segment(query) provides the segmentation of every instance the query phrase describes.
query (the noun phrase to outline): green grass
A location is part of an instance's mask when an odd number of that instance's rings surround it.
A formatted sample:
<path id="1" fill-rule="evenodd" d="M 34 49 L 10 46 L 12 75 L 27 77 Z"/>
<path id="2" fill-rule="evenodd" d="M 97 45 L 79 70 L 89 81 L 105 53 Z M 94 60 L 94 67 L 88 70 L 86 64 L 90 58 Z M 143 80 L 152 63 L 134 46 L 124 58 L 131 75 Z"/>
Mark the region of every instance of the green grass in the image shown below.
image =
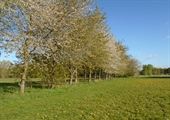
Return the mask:
<path id="1" fill-rule="evenodd" d="M 170 119 L 170 78 L 119 78 L 114 80 L 94 82 L 88 83 L 78 83 L 80 84 L 70 86 L 68 85 L 58 87 L 55 89 L 50 89 L 32 88 L 34 89 L 27 88 L 25 94 L 21 95 L 18 92 L 19 89 L 16 84 L 9 80 L 7 85 L 14 88 L 13 92 L 4 91 L 5 87 L 1 79 L 0 82 L 0 120 L 43 120 L 41 119 L 50 120 L 93 120 L 91 119 L 100 120 L 118 120 L 137 119 L 141 120 L 146 119 L 155 120 L 159 119 L 166 120 Z"/>

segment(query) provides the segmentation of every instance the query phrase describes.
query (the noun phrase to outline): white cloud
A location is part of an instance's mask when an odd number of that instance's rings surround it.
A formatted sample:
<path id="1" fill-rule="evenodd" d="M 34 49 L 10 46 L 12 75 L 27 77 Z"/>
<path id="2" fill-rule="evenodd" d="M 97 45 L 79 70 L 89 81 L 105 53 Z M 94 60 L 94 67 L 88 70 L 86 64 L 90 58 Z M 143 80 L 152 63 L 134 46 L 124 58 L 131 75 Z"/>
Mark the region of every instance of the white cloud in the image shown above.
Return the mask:
<path id="1" fill-rule="evenodd" d="M 150 54 L 148 57 L 149 59 L 152 58 L 159 56 L 159 54 Z"/>
<path id="2" fill-rule="evenodd" d="M 159 56 L 159 54 L 151 54 L 146 58 L 145 57 L 144 61 L 149 60 L 155 58 Z"/>
<path id="3" fill-rule="evenodd" d="M 165 37 L 167 38 L 165 39 L 170 39 L 170 35 L 169 35 Z"/>

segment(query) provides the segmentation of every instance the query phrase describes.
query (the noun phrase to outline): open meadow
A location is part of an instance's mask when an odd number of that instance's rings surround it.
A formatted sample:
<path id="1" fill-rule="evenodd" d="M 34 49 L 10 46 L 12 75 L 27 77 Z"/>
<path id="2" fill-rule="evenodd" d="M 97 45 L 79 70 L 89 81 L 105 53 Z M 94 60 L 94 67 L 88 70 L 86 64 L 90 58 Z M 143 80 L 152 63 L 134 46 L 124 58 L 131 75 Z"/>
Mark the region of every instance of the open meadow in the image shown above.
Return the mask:
<path id="1" fill-rule="evenodd" d="M 43 120 L 41 119 L 50 120 L 108 120 L 125 120 L 129 119 L 131 120 L 136 119 L 141 120 L 145 119 L 155 120 L 159 119 L 166 120 L 170 120 L 170 78 L 161 78 L 117 78 L 112 80 L 93 82 L 87 82 L 70 85 L 66 85 L 60 86 L 54 89 L 42 89 L 37 81 L 33 83 L 33 88 L 26 88 L 25 94 L 19 94 L 19 88 L 16 81 L 14 81 L 11 79 L 0 79 L 0 120 Z"/>

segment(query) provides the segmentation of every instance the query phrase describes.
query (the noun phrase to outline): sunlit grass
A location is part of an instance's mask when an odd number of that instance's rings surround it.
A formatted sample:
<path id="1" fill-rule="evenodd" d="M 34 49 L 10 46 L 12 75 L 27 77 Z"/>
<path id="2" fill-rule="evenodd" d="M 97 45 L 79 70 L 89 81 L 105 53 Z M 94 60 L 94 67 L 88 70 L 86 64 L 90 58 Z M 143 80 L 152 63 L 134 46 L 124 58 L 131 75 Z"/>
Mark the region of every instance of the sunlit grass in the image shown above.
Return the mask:
<path id="1" fill-rule="evenodd" d="M 67 85 L 59 87 L 55 89 L 34 89 L 27 88 L 26 94 L 22 95 L 16 92 L 12 92 L 12 93 L 1 91 L 0 102 L 0 119 L 5 120 L 33 120 L 42 119 L 49 120 L 47 119 L 54 120 L 68 120 L 66 119 L 73 120 L 89 120 L 96 119 L 94 120 L 115 119 L 164 119 L 162 120 L 170 119 L 170 78 L 135 78 L 131 79 L 123 78 L 107 81 L 103 81 L 87 83 L 80 83 L 76 85 L 69 86 Z"/>

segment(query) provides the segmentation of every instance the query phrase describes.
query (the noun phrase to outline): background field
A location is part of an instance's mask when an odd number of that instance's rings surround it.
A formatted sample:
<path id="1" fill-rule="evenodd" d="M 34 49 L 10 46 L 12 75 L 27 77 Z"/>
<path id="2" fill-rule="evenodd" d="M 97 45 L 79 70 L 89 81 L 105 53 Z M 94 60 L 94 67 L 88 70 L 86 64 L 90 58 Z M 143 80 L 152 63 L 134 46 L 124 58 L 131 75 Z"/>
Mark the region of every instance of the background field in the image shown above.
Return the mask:
<path id="1" fill-rule="evenodd" d="M 93 119 L 98 120 L 110 119 L 108 120 L 117 119 L 159 119 L 166 120 L 170 119 L 170 78 L 161 78 L 157 77 L 155 78 L 119 78 L 112 80 L 87 83 L 80 83 L 72 86 L 66 85 L 61 86 L 54 89 L 41 89 L 38 82 L 33 82 L 33 89 L 27 88 L 25 94 L 21 95 L 18 93 L 19 89 L 16 81 L 9 79 L 0 80 L 0 119 L 3 120 L 39 120 L 43 119 L 48 120 L 48 119 L 53 120 L 57 119 L 62 120 L 70 119 L 68 120 L 83 119 L 89 120 Z"/>

